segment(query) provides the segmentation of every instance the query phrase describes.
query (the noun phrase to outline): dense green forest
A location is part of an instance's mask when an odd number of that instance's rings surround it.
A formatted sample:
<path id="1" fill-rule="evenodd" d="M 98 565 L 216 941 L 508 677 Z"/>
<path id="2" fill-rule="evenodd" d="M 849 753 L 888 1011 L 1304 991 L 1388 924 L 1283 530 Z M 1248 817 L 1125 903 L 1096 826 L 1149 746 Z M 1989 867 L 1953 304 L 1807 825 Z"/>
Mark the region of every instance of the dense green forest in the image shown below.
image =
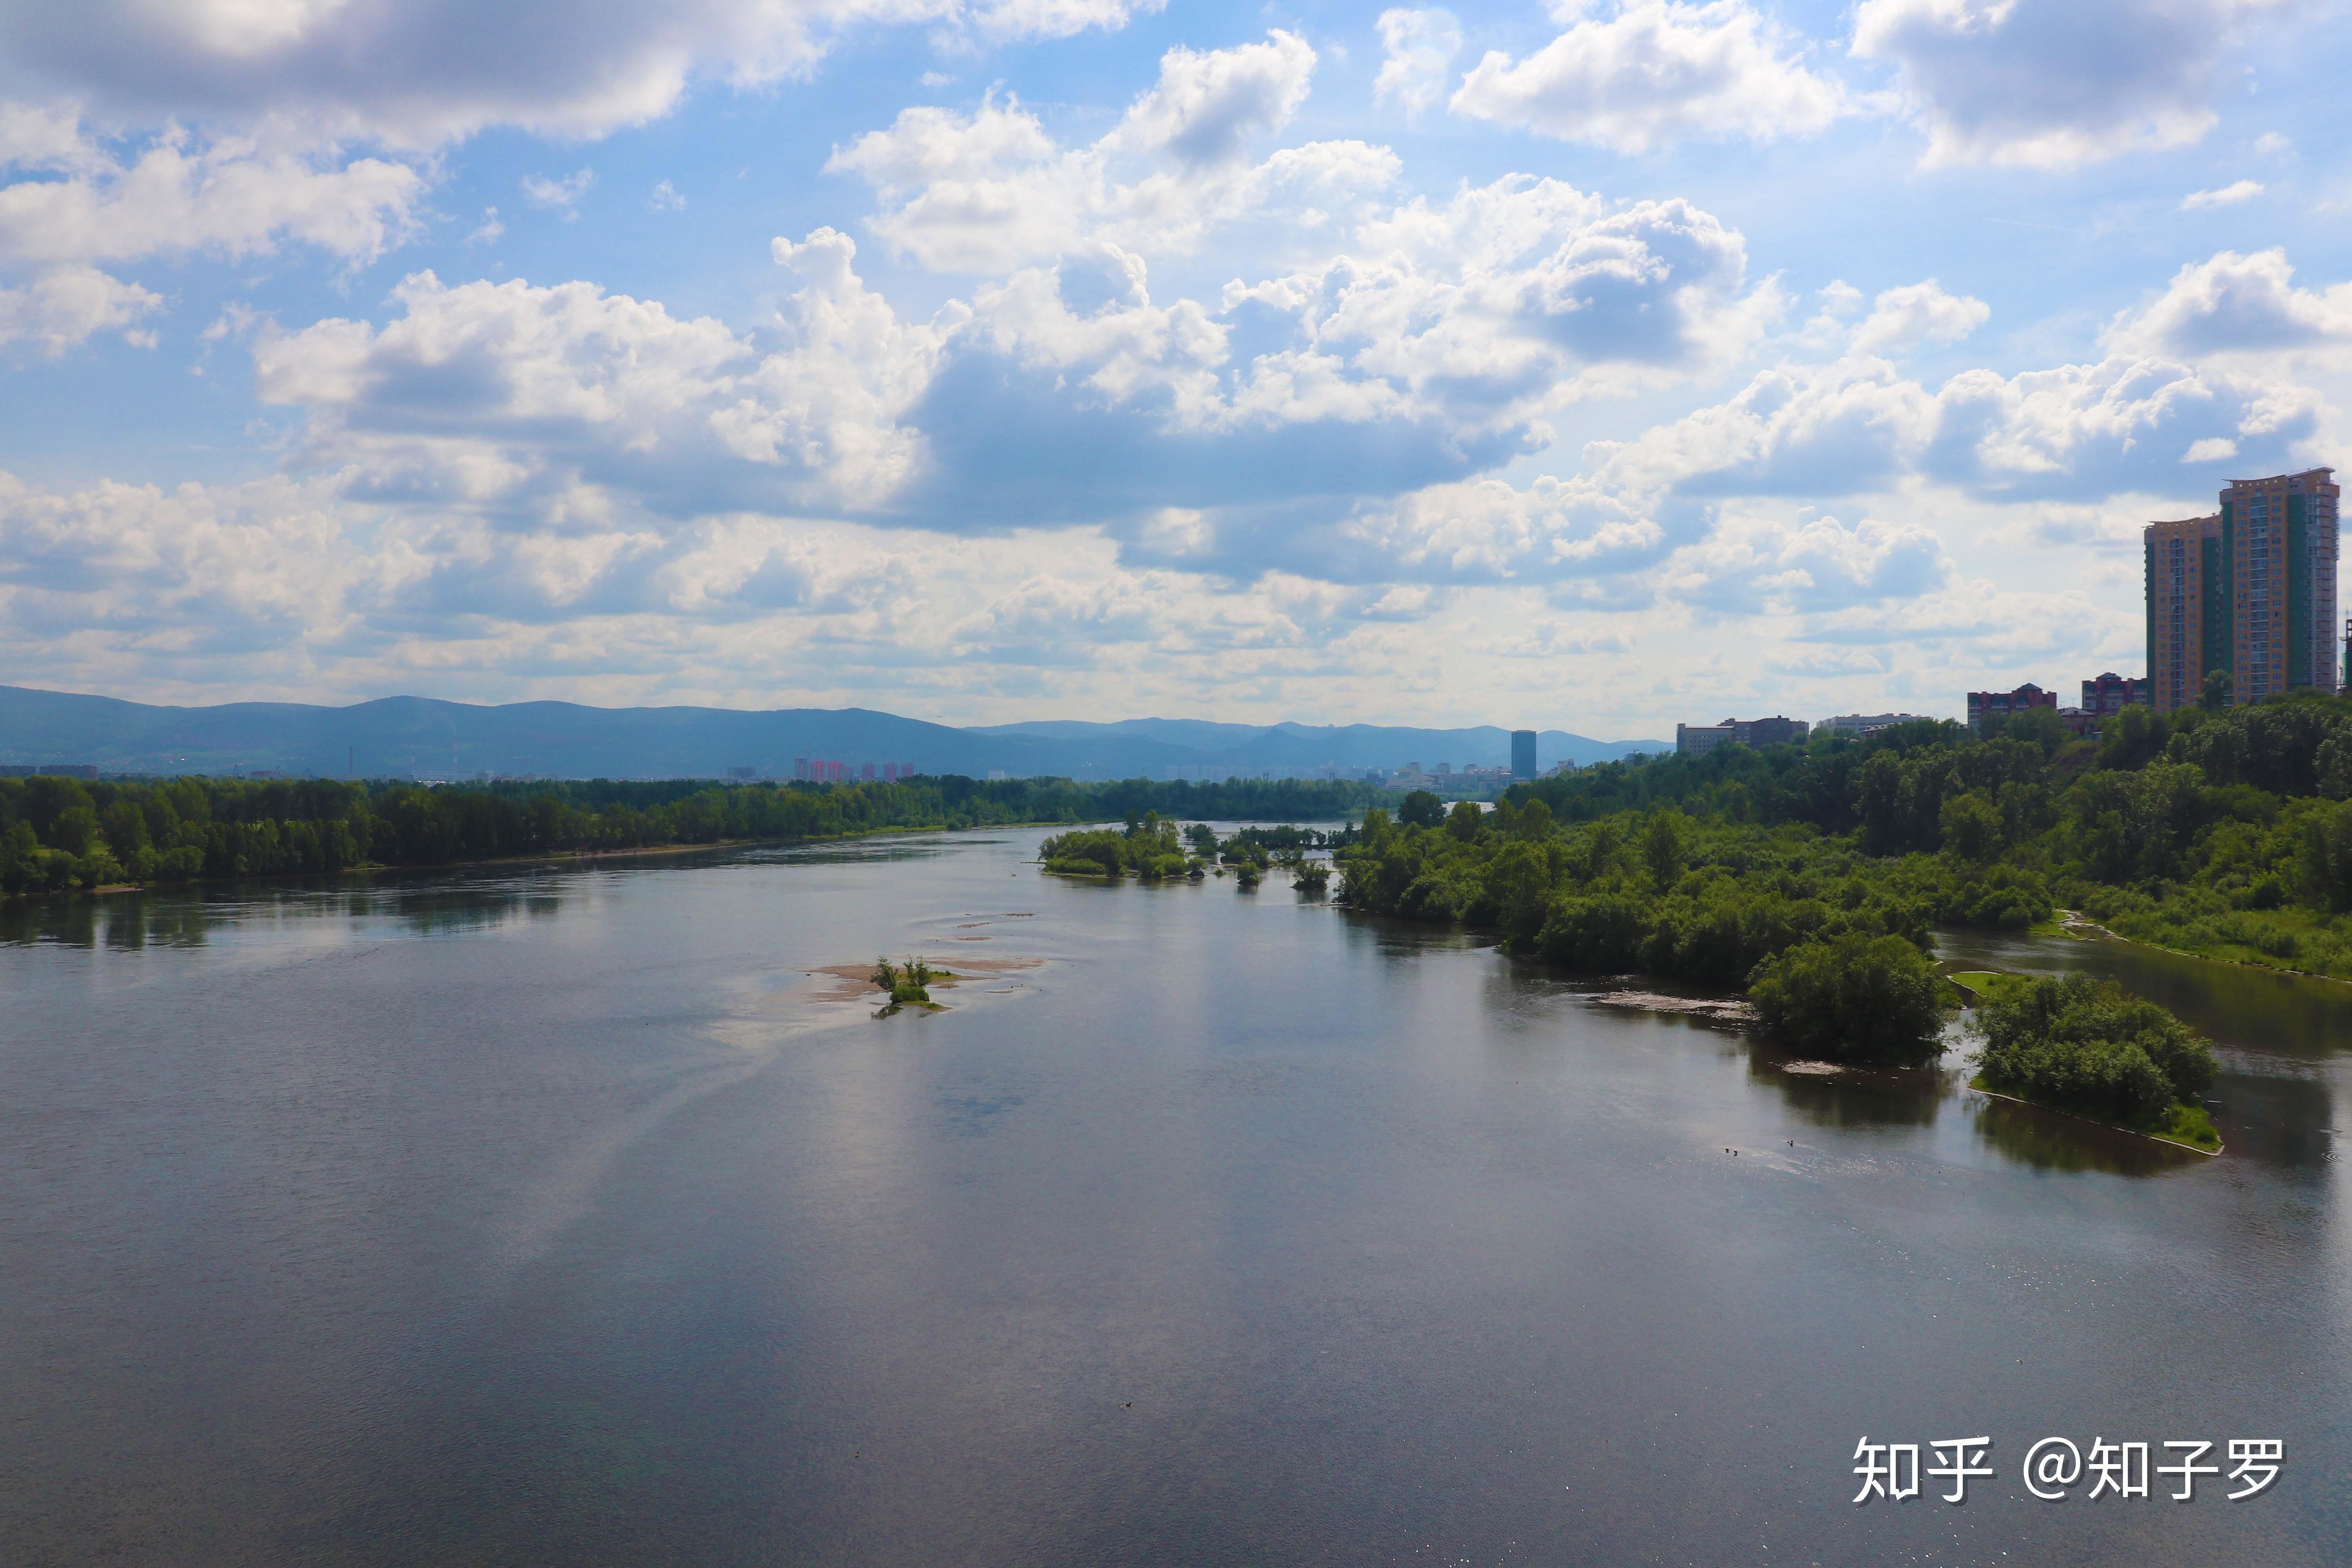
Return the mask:
<path id="1" fill-rule="evenodd" d="M 1805 942 L 1895 934 L 1921 946 L 1934 923 L 2023 929 L 2073 908 L 2122 935 L 2193 952 L 2352 978 L 2352 699 L 2299 695 L 2166 716 L 2138 707 L 2109 720 L 2101 736 L 2078 740 L 2049 711 L 2022 716 L 1983 739 L 1927 721 L 1852 740 L 1820 736 L 1804 744 L 1604 764 L 1512 787 L 1490 815 L 1417 795 L 1367 818 L 1361 842 L 1340 851 L 1348 902 L 1373 913 L 1495 928 L 1513 949 L 1580 969 L 1646 973 L 1741 985 L 1762 961 Z"/>
<path id="2" fill-rule="evenodd" d="M 1226 819 L 1290 820 L 1334 817 L 1389 797 L 1352 781 L 1125 782 L 1091 784 L 1058 779 L 982 781 L 950 775 L 900 783 L 716 785 L 706 781 L 519 783 L 439 786 L 326 780 L 246 781 L 194 777 L 158 782 L 84 782 L 64 777 L 0 778 L 0 893 L 302 872 L 330 873 L 368 866 L 420 866 L 555 853 L 739 841 L 788 842 L 898 829 L 1113 820 L 1150 812 Z"/>

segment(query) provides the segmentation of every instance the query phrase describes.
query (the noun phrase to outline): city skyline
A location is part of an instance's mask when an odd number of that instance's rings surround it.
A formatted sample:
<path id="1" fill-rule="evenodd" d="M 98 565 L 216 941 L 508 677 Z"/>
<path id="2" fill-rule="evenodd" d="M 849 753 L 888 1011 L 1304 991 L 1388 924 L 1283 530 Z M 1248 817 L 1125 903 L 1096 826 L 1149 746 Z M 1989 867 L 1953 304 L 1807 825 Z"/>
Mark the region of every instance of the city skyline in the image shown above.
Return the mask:
<path id="1" fill-rule="evenodd" d="M 2141 667 L 2146 521 L 2202 513 L 2226 479 L 2335 461 L 2352 391 L 2352 282 L 2337 34 L 2306 8 L 2223 0 L 2028 0 L 1983 13 L 1916 0 L 1624 0 L 1469 7 L 717 0 L 650 13 L 501 0 L 470 8 L 104 1 L 75 14 L 0 0 L 0 362 L 13 416 L 0 439 L 0 682 L 169 703 L 375 699 L 879 709 L 950 724 L 1171 714 L 1263 722 L 1504 723 L 1633 737 L 1727 713 L 1958 712 L 1963 692 Z"/>

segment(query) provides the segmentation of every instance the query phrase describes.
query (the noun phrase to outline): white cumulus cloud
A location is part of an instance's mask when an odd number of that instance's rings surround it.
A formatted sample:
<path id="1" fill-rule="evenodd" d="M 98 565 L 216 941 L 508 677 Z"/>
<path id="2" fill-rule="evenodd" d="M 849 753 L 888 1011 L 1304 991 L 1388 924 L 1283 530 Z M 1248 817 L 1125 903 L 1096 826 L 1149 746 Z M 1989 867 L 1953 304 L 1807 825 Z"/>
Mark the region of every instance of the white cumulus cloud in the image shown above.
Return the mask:
<path id="1" fill-rule="evenodd" d="M 0 261 L 32 264 L 134 259 L 153 255 L 210 250 L 231 256 L 267 254 L 287 240 L 311 245 L 346 261 L 370 262 L 415 232 L 426 176 L 406 163 L 373 158 L 341 161 L 271 151 L 250 140 L 225 139 L 201 143 L 183 132 L 161 136 L 129 163 L 116 160 L 83 132 L 69 143 L 51 145 L 22 162 L 66 172 L 62 178 L 26 178 L 0 186 Z"/>
<path id="2" fill-rule="evenodd" d="M 1906 111 L 1928 134 L 1927 163 L 1983 163 L 2056 169 L 2074 167 L 2135 151 L 2158 150 L 2194 143 L 2213 125 L 2217 72 L 2245 20 L 2269 7 L 2269 0 L 1864 0 L 1855 13 L 1853 55 L 1893 66 Z"/>
<path id="3" fill-rule="evenodd" d="M 2195 192 L 2184 197 L 2179 205 L 2181 211 L 2194 211 L 2240 204 L 2263 194 L 2266 188 L 2262 183 L 2250 179 L 2242 179 L 2221 188 Z"/>
<path id="4" fill-rule="evenodd" d="M 1799 44 L 1744 0 L 1684 5 L 1667 0 L 1629 0 L 1611 17 L 1580 19 L 1541 49 L 1521 60 L 1493 50 L 1470 70 L 1451 102 L 1454 113 L 1634 154 L 1693 137 L 1743 136 L 1762 139 L 1805 135 L 1820 131 L 1848 108 L 1841 87 L 1801 63 Z"/>
<path id="5" fill-rule="evenodd" d="M 2284 248 L 2275 247 L 2248 255 L 2228 250 L 2180 268 L 2156 299 L 2116 318 L 2103 340 L 2117 352 L 2210 358 L 2340 349 L 2352 342 L 2352 283 L 2338 283 L 2318 290 L 2298 288 Z"/>
<path id="6" fill-rule="evenodd" d="M 1867 354 L 1898 353 L 1926 341 L 1946 345 L 1959 342 L 1990 319 L 1990 308 L 1979 299 L 1948 294 L 1933 279 L 1882 292 L 1874 299 L 1873 310 L 1853 335 L 1853 352 Z"/>
<path id="7" fill-rule="evenodd" d="M 20 288 L 0 287 L 0 345 L 30 342 L 53 359 L 98 332 L 129 329 L 163 305 L 162 298 L 133 284 L 126 284 L 94 268 L 68 266 L 48 269 Z"/>
<path id="8" fill-rule="evenodd" d="M 1831 515 L 1792 524 L 1768 518 L 1728 518 L 1706 539 L 1676 552 L 1661 570 L 1661 589 L 1675 598 L 1729 614 L 1813 614 L 1895 600 L 1916 599 L 1946 585 L 1953 567 L 1936 532 L 1916 522 L 1892 522 L 1866 518 L 1850 528 Z"/>
<path id="9" fill-rule="evenodd" d="M 1375 24 L 1383 47 L 1383 62 L 1373 84 L 1377 101 L 1399 103 L 1411 114 L 1416 114 L 1444 97 L 1452 64 L 1463 43 L 1459 24 L 1450 13 L 1435 9 L 1421 10 L 1399 7 L 1381 12 Z"/>
<path id="10" fill-rule="evenodd" d="M 887 129 L 866 132 L 834 153 L 826 170 L 856 174 L 872 185 L 883 205 L 869 226 L 891 248 L 936 269 L 1000 275 L 1098 239 L 1142 252 L 1193 248 L 1217 226 L 1278 212 L 1320 221 L 1393 183 L 1401 167 L 1392 152 L 1359 142 L 1321 142 L 1276 150 L 1257 163 L 1244 155 L 1249 144 L 1280 132 L 1307 93 L 1316 57 L 1296 36 L 1277 31 L 1265 42 L 1203 53 L 1178 47 L 1162 58 L 1158 82 L 1137 98 L 1116 126 L 1092 144 L 1065 148 L 1017 99 L 990 96 L 971 114 L 925 105 L 902 110 Z"/>
<path id="11" fill-rule="evenodd" d="M 1317 60 L 1316 52 L 1296 35 L 1277 29 L 1265 42 L 1205 52 L 1178 47 L 1163 56 L 1159 81 L 1133 103 L 1108 141 L 1110 146 L 1149 153 L 1168 153 L 1190 166 L 1227 164 L 1240 158 L 1248 142 L 1280 132 L 1307 97 Z"/>
<path id="12" fill-rule="evenodd" d="M 675 0 L 660 5 L 566 0 L 89 0 L 63 7 L 46 0 L 0 0 L 0 92 L 38 100 L 71 97 L 113 121 L 149 126 L 175 121 L 238 128 L 270 121 L 299 127 L 313 140 L 364 139 L 407 149 L 432 149 L 499 124 L 561 138 L 595 137 L 665 115 L 698 79 L 751 88 L 809 74 L 841 37 L 866 29 L 913 24 L 978 38 L 1049 37 L 1122 26 L 1136 12 L 1158 9 L 1151 0 Z"/>
<path id="13" fill-rule="evenodd" d="M 195 253 L 236 258 L 272 254 L 288 243 L 311 247 L 351 266 L 370 262 L 418 232 L 428 180 L 419 170 L 392 160 L 296 154 L 247 139 L 200 140 L 183 131 L 166 132 L 125 159 L 92 135 L 77 110 L 0 104 L 0 166 L 21 175 L 0 184 L 0 341 L 36 341 L 52 357 L 96 332 L 125 328 L 163 306 L 162 296 L 96 267 Z"/>
<path id="14" fill-rule="evenodd" d="M 575 216 L 578 203 L 595 184 L 596 176 L 592 169 L 583 168 L 568 176 L 554 178 L 539 175 L 525 175 L 519 184 L 525 196 L 533 205 L 564 212 L 567 216 Z"/>

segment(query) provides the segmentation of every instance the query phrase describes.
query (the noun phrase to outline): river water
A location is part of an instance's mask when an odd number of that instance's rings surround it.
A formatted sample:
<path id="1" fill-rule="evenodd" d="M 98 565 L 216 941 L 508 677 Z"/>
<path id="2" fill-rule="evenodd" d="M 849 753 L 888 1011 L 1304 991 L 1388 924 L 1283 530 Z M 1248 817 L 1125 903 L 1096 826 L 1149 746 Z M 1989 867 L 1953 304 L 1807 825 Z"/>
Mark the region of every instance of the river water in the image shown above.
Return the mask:
<path id="1" fill-rule="evenodd" d="M 1468 940 L 1350 918 L 1286 886 L 1085 886 L 1041 877 L 1025 831 L 0 910 L 0 1561 L 37 1563 L 2343 1563 L 2352 1553 L 2352 1211 L 2344 1177 L 2352 991 L 2097 944 L 1951 939 L 1956 959 L 2110 971 L 2187 1014 L 2221 1045 L 2215 1160 L 1967 1093 L 1955 1073 L 1808 1075 L 1719 1025 L 1624 1009 Z M 2018 1474 L 2031 1444 L 2121 1441 L 2281 1439 L 2285 1464 L 2268 1492 L 2231 1504 L 2210 1477 L 2184 1507 L 2159 1476 L 2144 1497 L 2035 1500 Z M 1855 1446 L 1982 1436 L 1996 1477 L 1856 1507 Z M 888 952 L 966 968 L 945 1012 L 879 1017 L 818 971 Z"/>

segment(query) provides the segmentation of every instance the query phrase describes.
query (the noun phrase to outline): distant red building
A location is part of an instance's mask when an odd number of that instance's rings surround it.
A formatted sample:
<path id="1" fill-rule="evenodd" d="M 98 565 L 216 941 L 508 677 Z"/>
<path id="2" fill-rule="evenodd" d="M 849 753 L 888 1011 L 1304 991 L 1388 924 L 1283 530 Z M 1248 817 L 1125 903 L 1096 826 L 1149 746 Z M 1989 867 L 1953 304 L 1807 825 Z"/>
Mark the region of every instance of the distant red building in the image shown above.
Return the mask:
<path id="1" fill-rule="evenodd" d="M 2109 671 L 2081 683 L 2082 696 L 2080 710 L 2085 717 L 2094 721 L 2122 711 L 2126 707 L 2148 704 L 2151 700 L 2149 683 L 2145 678 L 2126 678 Z"/>
<path id="2" fill-rule="evenodd" d="M 1981 734 L 1989 721 L 2002 720 L 2038 708 L 2057 709 L 2057 695 L 2029 682 L 2009 692 L 1973 691 L 1967 694 L 1968 724 L 1971 731 Z"/>

